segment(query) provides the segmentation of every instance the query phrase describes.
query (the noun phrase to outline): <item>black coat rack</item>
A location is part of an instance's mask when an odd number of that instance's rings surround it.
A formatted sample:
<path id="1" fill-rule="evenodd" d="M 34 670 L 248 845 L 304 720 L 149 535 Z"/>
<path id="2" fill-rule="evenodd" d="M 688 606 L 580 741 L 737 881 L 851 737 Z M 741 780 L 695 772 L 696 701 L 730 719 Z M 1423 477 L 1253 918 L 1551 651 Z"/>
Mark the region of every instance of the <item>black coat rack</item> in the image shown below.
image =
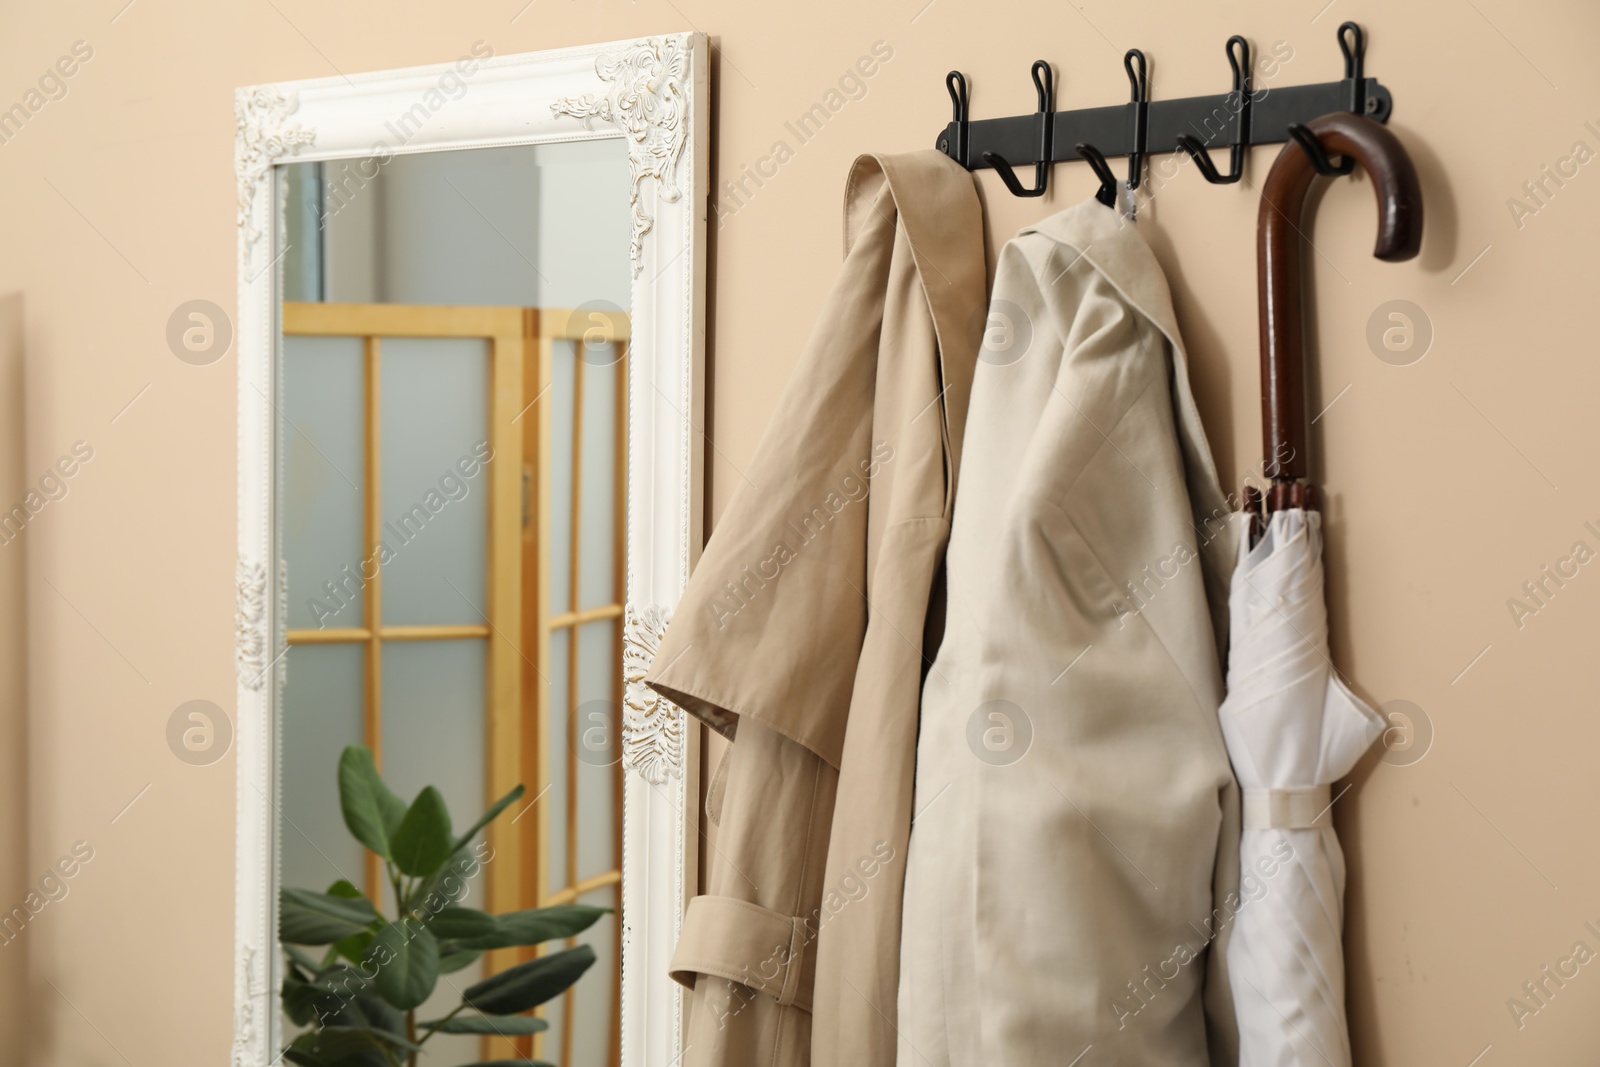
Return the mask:
<path id="1" fill-rule="evenodd" d="M 959 71 L 951 71 L 946 80 L 954 115 L 937 140 L 937 148 L 968 169 L 995 168 L 1013 195 L 1038 196 L 1046 192 L 1050 162 L 1087 160 L 1102 180 L 1100 199 L 1110 205 L 1115 185 L 1106 158 L 1128 156 L 1128 187 L 1138 189 L 1147 154 L 1186 151 L 1209 182 L 1225 185 L 1240 180 L 1246 146 L 1283 143 L 1293 138 L 1304 146 L 1317 144 L 1304 125 L 1329 112 L 1351 112 L 1385 124 L 1393 109 L 1389 90 L 1364 74 L 1365 35 L 1355 22 L 1344 22 L 1336 33 L 1345 60 L 1342 81 L 1254 90 L 1249 45 L 1242 36 L 1230 37 L 1225 47 L 1233 76 L 1229 93 L 1150 102 L 1144 55 L 1138 48 L 1125 53 L 1124 66 L 1131 88 L 1128 104 L 1053 112 L 1054 83 L 1048 62 L 1034 62 L 1032 75 L 1039 106 L 1033 115 L 971 120 L 966 79 Z M 1230 148 L 1230 171 L 1219 173 L 1206 151 L 1214 146 Z M 1035 165 L 1034 185 L 1024 188 L 1013 168 Z"/>

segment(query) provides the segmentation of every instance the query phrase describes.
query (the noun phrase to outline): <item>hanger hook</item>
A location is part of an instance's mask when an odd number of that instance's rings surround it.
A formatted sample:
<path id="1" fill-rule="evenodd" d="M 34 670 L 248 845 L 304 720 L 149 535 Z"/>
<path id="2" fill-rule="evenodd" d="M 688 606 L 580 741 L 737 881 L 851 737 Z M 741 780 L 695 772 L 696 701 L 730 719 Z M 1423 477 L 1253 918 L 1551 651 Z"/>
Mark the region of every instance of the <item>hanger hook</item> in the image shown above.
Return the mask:
<path id="1" fill-rule="evenodd" d="M 1104 155 L 1091 144 L 1080 142 L 1075 145 L 1075 149 L 1079 156 L 1085 160 L 1102 183 L 1096 194 L 1096 199 L 1105 206 L 1113 208 L 1115 204 L 1117 180 Z"/>
<path id="2" fill-rule="evenodd" d="M 1124 67 L 1130 83 L 1130 102 L 1134 108 L 1133 150 L 1129 154 L 1128 185 L 1130 189 L 1137 189 L 1141 182 L 1146 136 L 1148 94 L 1147 64 L 1145 55 L 1138 48 L 1131 48 L 1124 55 Z"/>
<path id="3" fill-rule="evenodd" d="M 1353 172 L 1356 160 L 1346 155 L 1340 164 L 1334 165 L 1317 136 L 1307 126 L 1300 124 L 1289 124 L 1288 131 L 1291 137 L 1305 152 L 1317 174 L 1330 177 L 1347 175 Z"/>
<path id="4" fill-rule="evenodd" d="M 967 167 L 969 108 L 967 81 L 959 70 L 952 70 L 947 75 L 946 84 L 952 103 L 952 123 L 956 128 L 956 142 L 952 156 L 962 167 Z"/>
<path id="5" fill-rule="evenodd" d="M 1031 72 L 1037 96 L 1037 106 L 1040 128 L 1034 187 L 1024 188 L 1017 178 L 1011 165 L 998 152 L 986 151 L 982 154 L 983 161 L 995 169 L 1010 192 L 1015 196 L 1027 198 L 1042 196 L 1047 190 L 1053 128 L 1053 73 L 1047 61 L 1039 60 L 1032 65 Z"/>
<path id="6" fill-rule="evenodd" d="M 1250 50 L 1248 41 L 1241 35 L 1236 34 L 1229 37 L 1225 45 L 1225 53 L 1229 61 L 1233 76 L 1233 91 L 1238 92 L 1243 91 L 1248 93 L 1250 78 Z"/>
<path id="7" fill-rule="evenodd" d="M 1147 102 L 1147 67 L 1146 58 L 1140 49 L 1131 48 L 1124 55 L 1124 67 L 1130 83 L 1131 93 L 1131 102 L 1138 103 Z M 1135 65 L 1139 68 L 1135 71 Z"/>
<path id="8" fill-rule="evenodd" d="M 1188 133 L 1177 135 L 1177 146 L 1190 156 L 1206 181 L 1212 184 L 1232 184 L 1241 181 L 1246 150 L 1249 141 L 1252 94 L 1249 44 L 1241 35 L 1234 35 L 1227 40 L 1225 50 L 1233 75 L 1231 98 L 1237 98 L 1237 121 L 1235 137 L 1230 147 L 1230 169 L 1226 175 L 1220 174 L 1211 160 L 1204 144 L 1199 139 Z"/>
<path id="9" fill-rule="evenodd" d="M 1365 115 L 1367 107 L 1365 95 L 1364 56 L 1366 44 L 1364 32 L 1355 21 L 1346 21 L 1338 28 L 1338 41 L 1345 60 L 1345 79 L 1349 84 L 1348 110 L 1356 114 Z"/>
<path id="10" fill-rule="evenodd" d="M 1038 111 L 1042 113 L 1048 113 L 1052 111 L 1053 105 L 1053 73 L 1050 64 L 1043 60 L 1036 60 L 1031 67 L 1031 74 L 1036 90 Z"/>

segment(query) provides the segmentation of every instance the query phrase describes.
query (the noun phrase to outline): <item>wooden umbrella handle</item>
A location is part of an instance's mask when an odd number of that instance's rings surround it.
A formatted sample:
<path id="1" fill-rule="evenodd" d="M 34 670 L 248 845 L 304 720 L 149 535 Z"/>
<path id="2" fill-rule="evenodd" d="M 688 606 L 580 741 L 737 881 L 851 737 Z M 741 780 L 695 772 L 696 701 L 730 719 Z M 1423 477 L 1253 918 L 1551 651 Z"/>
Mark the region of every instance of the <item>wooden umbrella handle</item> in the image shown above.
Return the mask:
<path id="1" fill-rule="evenodd" d="M 1265 472 L 1274 482 L 1266 500 L 1267 511 L 1314 502 L 1314 495 L 1292 487 L 1307 476 L 1307 406 L 1302 297 L 1301 216 L 1305 198 L 1318 169 L 1306 151 L 1292 138 L 1275 160 L 1263 189 L 1258 220 L 1258 279 Z M 1338 112 L 1315 119 L 1307 126 L 1328 153 L 1356 160 L 1372 178 L 1380 218 L 1374 256 L 1388 262 L 1408 260 L 1419 252 L 1423 222 L 1423 205 L 1419 180 L 1413 163 L 1398 139 L 1383 125 L 1352 113 Z"/>

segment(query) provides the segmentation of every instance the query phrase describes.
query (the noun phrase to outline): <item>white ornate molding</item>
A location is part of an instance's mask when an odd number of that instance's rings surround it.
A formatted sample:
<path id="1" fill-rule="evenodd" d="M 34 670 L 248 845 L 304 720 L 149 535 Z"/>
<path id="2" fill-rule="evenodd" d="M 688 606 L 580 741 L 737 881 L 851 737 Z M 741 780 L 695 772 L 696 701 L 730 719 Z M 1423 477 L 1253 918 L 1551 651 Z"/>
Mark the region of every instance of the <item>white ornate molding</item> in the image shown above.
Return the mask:
<path id="1" fill-rule="evenodd" d="M 257 981 L 256 967 L 257 949 L 252 945 L 246 944 L 238 947 L 236 960 L 237 1006 L 235 1014 L 235 1029 L 231 1067 L 252 1067 L 251 1060 L 258 1036 L 255 1018 L 256 1004 L 264 992 L 264 981 Z"/>
<path id="2" fill-rule="evenodd" d="M 276 616 L 276 625 L 273 630 L 274 661 L 277 665 L 277 679 L 280 686 L 287 682 L 287 628 L 289 591 L 287 569 L 287 561 L 280 559 L 278 574 L 278 612 Z"/>
<path id="3" fill-rule="evenodd" d="M 671 204 L 682 196 L 675 173 L 685 144 L 687 128 L 684 82 L 689 56 L 679 37 L 639 39 L 621 50 L 596 57 L 595 73 L 610 86 L 604 97 L 591 94 L 560 99 L 550 105 L 553 114 L 578 118 L 588 130 L 596 118 L 622 129 L 627 135 L 631 184 L 630 206 L 632 219 L 630 255 L 634 278 L 641 273 L 643 238 L 654 227 L 655 219 L 644 207 L 642 185 L 645 178 L 655 179 L 658 198 Z"/>
<path id="4" fill-rule="evenodd" d="M 257 190 L 282 156 L 296 154 L 301 146 L 315 144 L 315 132 L 290 122 L 290 118 L 298 109 L 297 94 L 287 94 L 270 85 L 237 90 L 235 96 L 236 137 L 235 151 L 238 209 L 238 224 L 249 247 L 262 233 L 252 220 L 252 206 Z"/>
<path id="5" fill-rule="evenodd" d="M 668 609 L 652 603 L 640 609 L 631 603 L 626 606 L 623 642 L 624 695 L 623 754 L 624 763 L 653 785 L 663 784 L 668 777 L 681 778 L 683 774 L 686 713 L 645 684 L 644 677 L 655 659 L 670 616 Z"/>
<path id="6" fill-rule="evenodd" d="M 236 563 L 235 587 L 236 599 L 235 624 L 235 666 L 239 684 L 253 691 L 261 690 L 267 675 L 269 665 L 267 652 L 269 645 L 267 606 L 268 573 L 262 562 L 241 560 Z"/>

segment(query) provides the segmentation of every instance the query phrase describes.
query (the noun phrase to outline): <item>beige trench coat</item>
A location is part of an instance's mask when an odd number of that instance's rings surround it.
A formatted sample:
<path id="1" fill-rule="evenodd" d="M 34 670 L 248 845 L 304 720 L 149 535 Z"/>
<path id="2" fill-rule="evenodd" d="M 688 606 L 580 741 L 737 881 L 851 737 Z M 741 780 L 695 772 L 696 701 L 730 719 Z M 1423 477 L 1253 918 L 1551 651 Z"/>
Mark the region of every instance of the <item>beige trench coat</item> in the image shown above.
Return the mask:
<path id="1" fill-rule="evenodd" d="M 1230 1067 L 1238 1060 L 1224 945 L 1238 901 L 1239 802 L 1217 715 L 1223 692 L 1220 651 L 1235 534 L 1192 396 L 1165 278 L 1143 237 L 1113 211 L 1088 200 L 1023 231 L 1003 249 L 975 379 L 948 558 L 949 624 L 925 686 L 905 898 L 899 1014 L 899 1067 L 1059 1067 L 1076 1062 L 1134 1067 Z"/>
<path id="2" fill-rule="evenodd" d="M 705 894 L 690 901 L 672 964 L 673 977 L 692 987 L 684 1063 L 690 1067 L 885 1067 L 893 1061 L 900 915 L 921 683 L 941 597 L 936 587 L 947 541 L 963 422 L 985 301 L 985 257 L 980 206 L 971 175 L 940 153 L 858 158 L 846 194 L 846 262 L 774 417 L 692 576 L 647 680 L 656 690 L 735 740 L 712 792 L 720 812 Z"/>

